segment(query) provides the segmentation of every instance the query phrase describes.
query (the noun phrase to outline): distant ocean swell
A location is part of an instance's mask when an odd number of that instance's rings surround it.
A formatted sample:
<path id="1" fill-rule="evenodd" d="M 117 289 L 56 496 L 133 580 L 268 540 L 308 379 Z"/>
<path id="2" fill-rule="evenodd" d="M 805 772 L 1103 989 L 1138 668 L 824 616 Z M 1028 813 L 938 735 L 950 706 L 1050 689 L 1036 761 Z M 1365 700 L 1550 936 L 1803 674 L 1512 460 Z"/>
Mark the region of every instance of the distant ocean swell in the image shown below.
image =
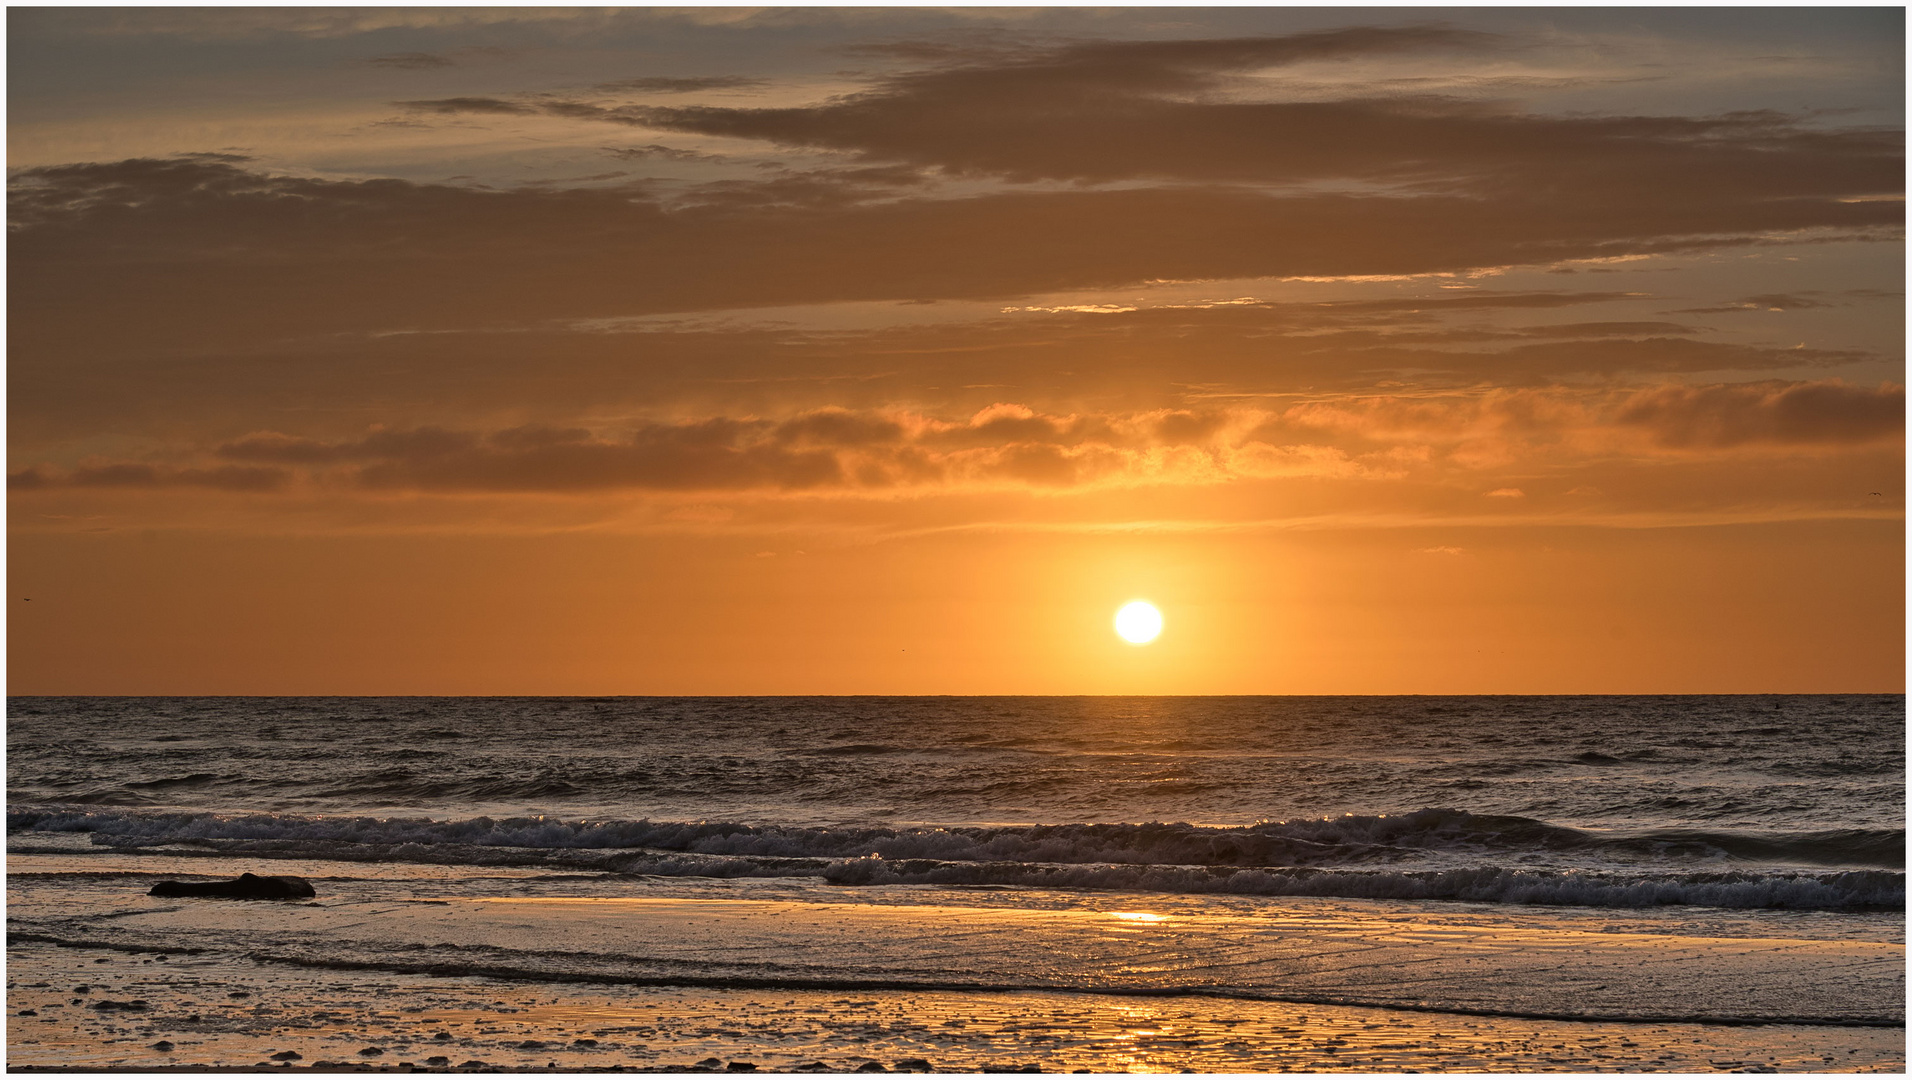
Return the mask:
<path id="1" fill-rule="evenodd" d="M 1776 864 L 1902 869 L 1905 855 L 1905 829 L 1861 829 L 1774 833 L 1666 829 L 1624 834 L 1599 834 L 1520 817 L 1430 808 L 1404 814 L 1269 822 L 1243 827 L 1212 827 L 1183 824 L 1082 824 L 931 828 L 803 828 L 715 822 L 590 821 L 542 817 L 451 820 L 115 811 L 43 806 L 8 811 L 8 831 L 90 832 L 98 845 L 133 847 L 208 840 L 321 840 L 347 843 L 498 846 L 526 848 L 642 848 L 710 855 L 901 859 L 1258 867 L 1388 862 L 1437 851 L 1486 856 L 1547 852 Z"/>
<path id="2" fill-rule="evenodd" d="M 1475 815 L 1449 810 L 1213 828 L 1185 825 L 1078 825 L 948 829 L 803 829 L 720 823 L 590 822 L 537 818 L 445 820 L 119 813 L 63 808 L 11 810 L 9 832 L 90 832 L 93 844 L 121 849 L 187 845 L 211 854 L 477 866 L 505 866 L 672 877 L 817 877 L 838 885 L 987 885 L 1177 893 L 1458 901 L 1608 907 L 1647 907 L 1670 904 L 1819 910 L 1904 908 L 1905 895 L 1902 830 L 1854 830 L 1795 835 L 1676 832 L 1607 838 L 1523 818 Z M 1608 854 L 1650 848 L 1653 865 L 1563 869 L 1511 868 L 1494 862 L 1513 853 L 1587 850 Z M 1429 853 L 1465 859 L 1467 865 L 1426 869 L 1374 868 Z M 1820 872 L 1785 868 L 1799 863 L 1854 867 Z"/>

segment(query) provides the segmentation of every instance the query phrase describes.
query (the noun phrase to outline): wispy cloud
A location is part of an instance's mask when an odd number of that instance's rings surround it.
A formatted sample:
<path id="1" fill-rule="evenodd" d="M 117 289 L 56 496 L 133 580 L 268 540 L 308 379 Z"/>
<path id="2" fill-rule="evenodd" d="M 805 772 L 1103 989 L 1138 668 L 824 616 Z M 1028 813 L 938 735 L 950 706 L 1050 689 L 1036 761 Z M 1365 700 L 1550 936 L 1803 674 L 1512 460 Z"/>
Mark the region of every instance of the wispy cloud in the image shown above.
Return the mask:
<path id="1" fill-rule="evenodd" d="M 1651 205 L 1592 207 L 1572 216 L 1547 207 L 1456 197 L 1277 196 L 1213 185 L 895 198 L 924 181 L 914 170 L 897 166 L 799 171 L 696 188 L 680 199 L 629 189 L 487 191 L 393 180 L 345 182 L 266 174 L 211 160 L 135 160 L 23 170 L 13 178 L 11 253 L 27 328 L 48 317 L 84 327 L 65 307 L 82 295 L 156 331 L 183 321 L 235 328 L 266 317 L 283 324 L 363 328 L 368 324 L 469 325 L 475 310 L 494 318 L 530 320 L 876 299 L 1000 298 L 1164 280 L 1454 272 L 1629 252 L 1686 251 L 1749 245 L 1770 230 L 1826 224 L 1887 225 L 1897 208 L 1779 199 L 1720 203 L 1688 213 Z M 513 113 L 529 107 L 499 98 L 445 99 L 460 108 Z M 290 290 L 307 297 L 296 309 L 275 302 Z"/>
<path id="2" fill-rule="evenodd" d="M 755 89 L 769 85 L 768 80 L 739 76 L 726 75 L 722 76 L 697 76 L 685 77 L 663 76 L 634 77 L 597 84 L 593 89 L 605 93 L 679 94 L 710 90 Z"/>
<path id="3" fill-rule="evenodd" d="M 363 62 L 368 66 L 400 69 L 405 70 L 426 70 L 456 66 L 454 61 L 442 55 L 419 52 L 407 52 L 372 57 Z"/>

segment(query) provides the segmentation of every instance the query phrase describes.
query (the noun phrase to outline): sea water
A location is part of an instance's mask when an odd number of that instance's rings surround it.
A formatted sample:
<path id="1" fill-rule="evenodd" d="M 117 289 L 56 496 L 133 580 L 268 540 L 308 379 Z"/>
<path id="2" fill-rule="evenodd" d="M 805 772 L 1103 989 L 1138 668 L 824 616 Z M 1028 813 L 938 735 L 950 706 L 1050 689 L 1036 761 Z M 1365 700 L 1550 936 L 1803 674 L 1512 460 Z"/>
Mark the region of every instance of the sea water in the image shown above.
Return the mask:
<path id="1" fill-rule="evenodd" d="M 1902 1023 L 1903 978 L 1880 976 L 1878 946 L 1904 940 L 1904 698 L 1899 696 L 1674 697 L 864 698 L 14 698 L 9 703 L 10 932 L 18 939 L 136 949 L 222 949 L 276 963 L 652 984 L 1172 993 L 1396 1005 L 1491 1014 Z M 343 922 L 336 907 L 289 909 L 269 922 L 207 924 L 198 907 L 142 915 L 145 888 L 160 877 L 241 872 L 307 874 L 328 901 L 427 899 Z M 1710 981 L 1642 975 L 1619 942 L 1650 939 L 1713 972 Z M 1730 943 L 1819 943 L 1811 979 L 1791 949 Z M 1562 982 L 1555 954 L 1567 951 L 1585 977 Z M 1422 984 L 1397 974 L 1426 961 Z"/>

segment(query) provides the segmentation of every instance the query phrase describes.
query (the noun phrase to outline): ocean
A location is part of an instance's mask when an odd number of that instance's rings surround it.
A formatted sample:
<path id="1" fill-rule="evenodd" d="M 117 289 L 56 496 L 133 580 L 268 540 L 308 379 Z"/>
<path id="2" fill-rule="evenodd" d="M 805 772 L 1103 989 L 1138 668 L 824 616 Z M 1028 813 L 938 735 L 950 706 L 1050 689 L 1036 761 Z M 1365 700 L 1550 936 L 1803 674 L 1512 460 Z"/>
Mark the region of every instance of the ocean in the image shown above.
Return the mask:
<path id="1" fill-rule="evenodd" d="M 781 1044 L 730 1029 L 762 1068 L 846 1067 L 862 1050 L 845 1028 L 889 1007 L 944 1017 L 918 1034 L 886 1028 L 894 1053 L 978 1070 L 996 1060 L 1047 1067 L 1273 1068 L 1251 1039 L 1217 1037 L 1115 1059 L 1011 1025 L 976 1044 L 964 1002 L 1114 1003 L 1201 1002 L 1200 1017 L 1245 1009 L 1236 1036 L 1273 1005 L 1528 1023 L 1872 1028 L 1892 1033 L 1903 1068 L 1905 701 L 1900 695 L 1627 697 L 901 698 L 11 698 L 8 724 L 9 942 L 18 971 L 95 951 L 116 965 L 188 957 L 205 972 L 337 989 L 340 972 L 406 989 L 510 985 L 518 993 L 648 995 L 652 1003 L 745 994 L 815 1002 L 814 1037 Z M 320 895 L 303 904 L 162 900 L 144 895 L 156 880 L 230 877 L 242 871 L 306 875 Z M 630 1067 L 691 1067 L 692 1037 L 619 1043 L 616 1024 L 562 1042 L 566 1053 L 623 1053 Z M 47 1064 L 76 1049 L 30 1051 L 15 1020 L 8 1061 Z M 147 999 L 191 979 L 148 980 Z M 238 1030 L 204 1030 L 207 1048 Z"/>

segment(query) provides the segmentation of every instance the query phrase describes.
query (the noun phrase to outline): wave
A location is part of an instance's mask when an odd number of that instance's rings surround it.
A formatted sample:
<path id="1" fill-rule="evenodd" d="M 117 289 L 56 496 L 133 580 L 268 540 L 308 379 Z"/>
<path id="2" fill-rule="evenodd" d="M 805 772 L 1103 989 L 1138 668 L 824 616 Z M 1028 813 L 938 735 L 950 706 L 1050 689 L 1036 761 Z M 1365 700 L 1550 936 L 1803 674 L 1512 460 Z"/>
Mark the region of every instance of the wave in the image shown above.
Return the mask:
<path id="1" fill-rule="evenodd" d="M 1903 908 L 1904 890 L 1902 830 L 1845 830 L 1800 834 L 1759 834 L 1677 830 L 1609 837 L 1528 819 L 1429 809 L 1406 815 L 1307 820 L 1231 828 L 1156 823 L 901 829 L 773 827 L 721 822 L 571 821 L 549 818 L 434 820 L 111 811 L 63 806 L 9 810 L 9 832 L 90 833 L 93 845 L 118 851 L 186 846 L 185 854 L 512 867 L 670 877 L 817 877 L 841 885 L 927 884 L 1629 907 L 1683 904 L 1738 908 L 1845 909 Z M 1626 854 L 1633 858 L 1562 869 L 1507 866 L 1508 858 L 1548 852 Z M 1785 866 L 1799 862 L 1860 868 L 1814 872 Z M 1460 866 L 1411 867 L 1432 853 Z"/>
<path id="2" fill-rule="evenodd" d="M 133 847 L 219 839 L 325 840 L 361 844 L 473 845 L 545 849 L 659 849 L 705 855 L 909 859 L 975 862 L 1091 863 L 1231 867 L 1351 866 L 1399 863 L 1436 853 L 1491 859 L 1537 853 L 1602 856 L 1680 866 L 1710 862 L 1900 869 L 1904 867 L 1904 829 L 1854 829 L 1788 833 L 1685 829 L 1602 834 L 1515 816 L 1474 814 L 1454 809 L 1425 809 L 1406 814 L 1293 820 L 1240 827 L 1199 826 L 1180 823 L 1033 825 L 923 828 L 762 826 L 732 822 L 672 822 L 480 817 L 460 820 L 116 811 L 57 806 L 8 810 L 8 831 L 90 832 L 99 845 Z"/>
<path id="3" fill-rule="evenodd" d="M 199 772 L 184 776 L 166 777 L 147 781 L 129 782 L 124 787 L 138 789 L 157 789 L 206 786 L 227 778 L 211 773 Z"/>
<path id="4" fill-rule="evenodd" d="M 1895 909 L 1905 905 L 1904 875 L 1886 871 L 1847 871 L 1818 874 L 1800 873 L 1605 874 L 1583 871 L 1519 870 L 1491 867 L 1420 871 L 1388 871 L 1109 866 L 1070 866 L 1015 863 L 939 863 L 928 860 L 892 861 L 870 858 L 832 863 L 821 876 L 838 884 L 979 884 L 1074 889 L 1111 889 L 1182 893 L 1452 901 L 1592 907 L 1644 908 L 1666 905 L 1820 910 Z"/>
<path id="5" fill-rule="evenodd" d="M 399 862 L 674 878 L 815 878 L 846 886 L 925 885 L 1356 899 L 1423 900 L 1585 907 L 1645 908 L 1670 905 L 1803 910 L 1902 910 L 1906 899 L 1904 874 L 1887 871 L 1781 872 L 1736 871 L 1686 874 L 1620 873 L 1475 867 L 1440 870 L 1385 870 L 992 862 L 713 855 L 646 850 L 544 849 L 473 845 L 367 844 L 310 839 L 205 841 L 211 850 L 181 852 L 186 855 L 363 862 Z"/>
<path id="6" fill-rule="evenodd" d="M 396 769 L 357 777 L 321 788 L 313 794 L 321 798 L 370 798 L 387 797 L 410 800 L 484 800 L 558 798 L 585 794 L 587 789 L 571 779 L 556 775 L 521 777 L 485 774 L 440 781 L 420 780 L 409 769 Z"/>

